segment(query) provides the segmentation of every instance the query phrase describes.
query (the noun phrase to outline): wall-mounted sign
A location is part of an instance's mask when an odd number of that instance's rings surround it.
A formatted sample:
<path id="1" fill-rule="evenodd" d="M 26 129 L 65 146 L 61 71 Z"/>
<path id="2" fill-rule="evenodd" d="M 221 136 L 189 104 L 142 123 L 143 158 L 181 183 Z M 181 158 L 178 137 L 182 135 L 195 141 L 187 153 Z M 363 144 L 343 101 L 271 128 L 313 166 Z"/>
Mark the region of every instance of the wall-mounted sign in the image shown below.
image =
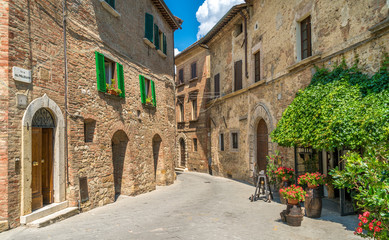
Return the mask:
<path id="1" fill-rule="evenodd" d="M 16 81 L 24 82 L 27 83 L 31 83 L 31 70 L 29 70 L 17 67 L 13 67 L 12 71 L 13 77 Z"/>

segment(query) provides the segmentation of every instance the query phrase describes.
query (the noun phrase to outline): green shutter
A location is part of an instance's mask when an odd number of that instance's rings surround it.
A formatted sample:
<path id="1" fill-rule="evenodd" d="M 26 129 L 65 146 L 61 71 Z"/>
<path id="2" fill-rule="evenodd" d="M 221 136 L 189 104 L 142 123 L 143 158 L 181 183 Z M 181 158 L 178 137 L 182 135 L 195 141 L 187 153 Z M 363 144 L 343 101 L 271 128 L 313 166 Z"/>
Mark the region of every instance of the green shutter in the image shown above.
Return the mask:
<path id="1" fill-rule="evenodd" d="M 98 91 L 105 92 L 106 92 L 106 85 L 105 74 L 105 70 L 104 55 L 96 51 L 95 53 L 96 67 L 97 83 L 97 87 Z"/>
<path id="2" fill-rule="evenodd" d="M 154 37 L 155 41 L 154 42 L 157 50 L 160 49 L 160 45 L 159 32 L 159 28 L 155 23 L 154 25 Z"/>
<path id="3" fill-rule="evenodd" d="M 150 14 L 146 13 L 145 18 L 145 38 L 146 38 L 151 42 L 153 42 L 153 16 Z"/>
<path id="4" fill-rule="evenodd" d="M 145 81 L 144 76 L 140 75 L 139 76 L 140 87 L 141 99 L 141 103 L 144 104 L 146 103 L 145 86 Z"/>
<path id="5" fill-rule="evenodd" d="M 153 102 L 153 106 L 156 107 L 156 101 L 155 86 L 154 81 L 151 80 L 151 86 L 152 96 L 153 100 L 152 98 Z"/>
<path id="6" fill-rule="evenodd" d="M 167 43 L 166 36 L 163 32 L 163 52 L 166 56 L 167 54 Z"/>
<path id="7" fill-rule="evenodd" d="M 124 76 L 123 65 L 122 65 L 118 63 L 116 63 L 117 69 L 117 75 L 118 79 L 117 84 L 118 82 L 118 87 L 121 91 L 120 97 L 123 98 L 125 98 L 125 94 L 124 81 Z"/>

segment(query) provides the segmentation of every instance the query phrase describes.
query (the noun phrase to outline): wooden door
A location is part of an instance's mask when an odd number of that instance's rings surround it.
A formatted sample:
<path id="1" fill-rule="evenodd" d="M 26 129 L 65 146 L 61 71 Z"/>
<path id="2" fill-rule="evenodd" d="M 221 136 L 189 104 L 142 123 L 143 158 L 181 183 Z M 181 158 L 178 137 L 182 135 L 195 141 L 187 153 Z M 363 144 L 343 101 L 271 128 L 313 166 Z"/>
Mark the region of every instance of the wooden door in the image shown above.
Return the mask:
<path id="1" fill-rule="evenodd" d="M 266 157 L 268 154 L 268 130 L 266 124 L 266 122 L 262 119 L 261 119 L 258 124 L 257 131 L 257 163 L 258 171 L 264 170 L 266 171 L 267 162 L 267 158 Z"/>
<path id="2" fill-rule="evenodd" d="M 32 179 L 31 183 L 32 193 L 32 210 L 40 209 L 43 205 L 42 184 L 42 170 L 41 166 L 42 154 L 42 128 L 32 128 Z"/>
<path id="3" fill-rule="evenodd" d="M 185 151 L 185 143 L 183 139 L 181 139 L 180 142 L 180 152 L 181 158 L 180 156 L 181 160 L 180 158 L 181 162 L 181 166 L 184 167 L 185 167 L 186 163 L 185 154 L 186 156 Z"/>
<path id="4" fill-rule="evenodd" d="M 53 151 L 53 129 L 49 128 L 45 128 L 47 129 L 42 129 L 42 158 L 41 162 L 42 172 L 42 185 L 43 203 L 45 204 L 49 204 L 53 202 L 53 173 L 52 169 L 53 169 L 52 163 Z"/>

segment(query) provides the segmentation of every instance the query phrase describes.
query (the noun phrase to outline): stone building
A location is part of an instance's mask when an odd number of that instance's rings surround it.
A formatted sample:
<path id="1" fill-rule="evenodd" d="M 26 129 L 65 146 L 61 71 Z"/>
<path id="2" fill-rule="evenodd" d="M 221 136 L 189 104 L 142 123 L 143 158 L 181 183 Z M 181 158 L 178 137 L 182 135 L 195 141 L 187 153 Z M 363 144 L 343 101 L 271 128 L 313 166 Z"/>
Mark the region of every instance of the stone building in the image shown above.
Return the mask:
<path id="1" fill-rule="evenodd" d="M 261 170 L 266 168 L 266 156 L 278 150 L 287 158 L 283 165 L 296 168 L 299 173 L 305 172 L 302 163 L 305 158 L 313 155 L 312 149 L 303 149 L 283 148 L 272 142 L 269 135 L 280 119 L 283 112 L 293 100 L 298 90 L 308 86 L 315 71 L 314 65 L 330 68 L 344 59 L 351 66 L 358 55 L 359 65 L 363 71 L 370 73 L 378 70 L 384 52 L 389 52 L 388 17 L 389 2 L 385 0 L 351 1 L 327 1 L 323 0 L 315 1 L 310 0 L 288 1 L 247 0 L 244 4 L 236 5 L 202 38 L 183 52 L 188 56 L 196 52 L 195 46 L 207 47 L 210 58 L 210 91 L 215 98 L 207 102 L 206 113 L 210 129 L 207 157 L 211 159 L 213 174 L 251 182 L 255 167 Z M 315 153 L 322 172 L 326 173 L 329 166 L 333 166 L 333 153 Z"/>
<path id="2" fill-rule="evenodd" d="M 176 166 L 192 171 L 209 172 L 208 165 L 207 155 L 208 147 L 208 129 L 206 111 L 206 107 L 209 91 L 209 80 L 210 74 L 209 69 L 210 60 L 208 50 L 199 45 L 194 45 L 190 52 L 184 52 L 175 57 L 175 62 L 177 71 L 176 78 L 176 93 L 177 141 L 177 161 Z"/>
<path id="3" fill-rule="evenodd" d="M 32 1 L 17 0 L 0 2 L 0 36 L 0 76 L 0 225 L 2 230 L 24 224 L 40 225 L 39 218 L 57 212 L 70 215 L 79 209 L 86 210 L 112 202 L 121 194 L 134 195 L 154 190 L 157 185 L 167 185 L 174 182 L 175 146 L 175 109 L 173 36 L 180 25 L 162 0 L 129 1 L 102 0 Z"/>

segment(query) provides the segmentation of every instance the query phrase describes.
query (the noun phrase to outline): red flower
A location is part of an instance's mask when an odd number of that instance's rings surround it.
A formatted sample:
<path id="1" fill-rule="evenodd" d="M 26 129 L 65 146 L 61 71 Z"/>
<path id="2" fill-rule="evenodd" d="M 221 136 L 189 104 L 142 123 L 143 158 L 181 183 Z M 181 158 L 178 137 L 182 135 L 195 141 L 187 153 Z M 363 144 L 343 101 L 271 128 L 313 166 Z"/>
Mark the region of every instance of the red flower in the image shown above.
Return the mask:
<path id="1" fill-rule="evenodd" d="M 360 227 L 359 227 L 355 230 L 359 233 L 362 233 L 363 229 Z"/>
<path id="2" fill-rule="evenodd" d="M 369 217 L 370 216 L 370 212 L 367 211 L 363 213 L 364 218 L 365 217 Z"/>
<path id="3" fill-rule="evenodd" d="M 381 221 L 378 221 L 376 225 L 379 226 L 381 225 Z"/>
<path id="4" fill-rule="evenodd" d="M 362 217 L 361 221 L 365 224 L 368 222 L 367 218 L 363 217 Z"/>
<path id="5" fill-rule="evenodd" d="M 381 231 L 381 227 L 380 229 L 377 225 L 375 228 L 374 226 L 374 231 L 376 232 L 380 232 Z"/>
<path id="6" fill-rule="evenodd" d="M 363 225 L 362 221 L 361 223 L 360 221 L 358 224 L 359 227 L 362 227 Z"/>

